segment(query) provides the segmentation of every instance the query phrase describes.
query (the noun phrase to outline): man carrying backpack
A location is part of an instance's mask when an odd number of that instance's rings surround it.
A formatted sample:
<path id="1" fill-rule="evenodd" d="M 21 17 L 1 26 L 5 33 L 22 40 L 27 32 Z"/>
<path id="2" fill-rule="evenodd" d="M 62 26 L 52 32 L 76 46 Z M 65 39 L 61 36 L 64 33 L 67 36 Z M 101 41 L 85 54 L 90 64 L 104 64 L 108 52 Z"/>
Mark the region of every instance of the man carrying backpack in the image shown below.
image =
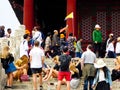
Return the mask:
<path id="1" fill-rule="evenodd" d="M 69 65 L 71 60 L 71 56 L 69 55 L 67 55 L 68 49 L 68 48 L 66 45 L 63 49 L 63 53 L 64 54 L 60 55 L 59 59 L 60 63 L 60 67 L 58 75 L 58 81 L 57 90 L 60 90 L 62 80 L 64 79 L 62 78 L 65 78 L 67 83 L 67 90 L 70 90 L 70 82 L 71 76 L 69 68 Z"/>

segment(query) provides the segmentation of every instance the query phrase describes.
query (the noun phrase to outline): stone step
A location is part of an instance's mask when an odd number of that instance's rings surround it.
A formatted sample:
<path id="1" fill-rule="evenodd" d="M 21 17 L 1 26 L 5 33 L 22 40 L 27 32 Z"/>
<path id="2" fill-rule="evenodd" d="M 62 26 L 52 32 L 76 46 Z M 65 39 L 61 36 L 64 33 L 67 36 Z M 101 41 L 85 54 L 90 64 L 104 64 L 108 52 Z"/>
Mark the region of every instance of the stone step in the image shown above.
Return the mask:
<path id="1" fill-rule="evenodd" d="M 33 88 L 32 77 L 30 77 L 30 81 L 24 82 L 21 83 L 21 82 L 14 81 L 13 88 L 14 89 L 5 89 L 8 90 L 33 90 Z M 44 89 L 42 90 L 56 90 L 56 87 L 57 79 L 52 79 L 52 77 L 49 81 L 45 82 L 43 82 L 43 87 Z M 114 59 L 107 59 L 105 58 L 104 60 L 110 70 L 112 70 L 113 69 L 115 64 L 114 63 Z M 120 82 L 118 81 L 114 81 L 112 86 L 113 90 L 120 90 Z M 83 90 L 83 86 L 82 82 L 84 81 L 80 81 L 80 84 L 78 88 L 76 89 L 70 89 L 73 90 Z M 66 90 L 66 85 L 62 85 L 61 90 Z M 49 60 L 46 62 L 50 65 L 52 65 L 53 64 L 51 60 Z M 50 83 L 54 83 L 56 85 L 50 85 Z M 38 86 L 38 90 L 39 90 L 39 84 Z"/>

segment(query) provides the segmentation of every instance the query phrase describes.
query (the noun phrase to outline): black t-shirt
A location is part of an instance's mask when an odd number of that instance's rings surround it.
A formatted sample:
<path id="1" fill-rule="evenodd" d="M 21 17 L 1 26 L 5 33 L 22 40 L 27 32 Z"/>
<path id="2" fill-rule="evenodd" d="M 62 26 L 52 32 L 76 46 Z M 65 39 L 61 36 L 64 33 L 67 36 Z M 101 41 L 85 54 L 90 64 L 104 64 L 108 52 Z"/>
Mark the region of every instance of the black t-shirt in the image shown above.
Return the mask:
<path id="1" fill-rule="evenodd" d="M 58 71 L 60 66 L 57 64 L 55 64 L 55 66 L 53 68 Z"/>
<path id="2" fill-rule="evenodd" d="M 62 54 L 62 56 L 61 54 L 59 58 L 60 64 L 60 69 L 58 70 L 63 71 L 69 71 L 69 65 L 71 60 L 71 56 L 70 55 Z"/>

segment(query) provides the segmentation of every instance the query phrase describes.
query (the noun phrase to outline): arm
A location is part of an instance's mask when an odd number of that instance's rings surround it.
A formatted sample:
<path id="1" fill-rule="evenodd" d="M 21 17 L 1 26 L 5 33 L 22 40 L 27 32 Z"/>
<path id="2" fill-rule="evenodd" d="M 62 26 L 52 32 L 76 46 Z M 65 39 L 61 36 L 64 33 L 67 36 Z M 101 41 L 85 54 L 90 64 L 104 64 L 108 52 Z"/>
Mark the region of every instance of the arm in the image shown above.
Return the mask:
<path id="1" fill-rule="evenodd" d="M 93 31 L 92 36 L 94 43 L 96 39 L 95 38 L 95 31 Z"/>
<path id="2" fill-rule="evenodd" d="M 94 79 L 92 87 L 94 88 L 98 81 L 99 71 L 97 71 L 97 73 Z"/>
<path id="3" fill-rule="evenodd" d="M 81 53 L 82 52 L 83 52 L 82 48 L 81 47 L 81 43 L 79 42 L 77 42 L 77 45 Z"/>
<path id="4" fill-rule="evenodd" d="M 109 70 L 108 71 L 108 82 L 110 85 L 110 87 L 112 87 L 112 83 L 111 74 Z"/>
<path id="5" fill-rule="evenodd" d="M 42 62 L 42 66 L 44 63 L 44 56 L 41 57 Z"/>

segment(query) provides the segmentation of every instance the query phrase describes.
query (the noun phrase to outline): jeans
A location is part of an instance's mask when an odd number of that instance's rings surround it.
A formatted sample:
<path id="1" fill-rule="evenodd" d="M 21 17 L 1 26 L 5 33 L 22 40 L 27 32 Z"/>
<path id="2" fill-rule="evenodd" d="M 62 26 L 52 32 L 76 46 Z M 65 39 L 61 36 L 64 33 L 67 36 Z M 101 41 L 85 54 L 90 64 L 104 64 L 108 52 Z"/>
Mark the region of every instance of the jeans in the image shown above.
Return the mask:
<path id="1" fill-rule="evenodd" d="M 74 56 L 81 58 L 82 53 L 78 52 L 74 53 L 77 55 Z"/>
<path id="2" fill-rule="evenodd" d="M 92 87 L 93 82 L 94 78 L 92 77 L 88 77 L 84 82 L 84 90 L 89 90 L 93 90 Z M 89 89 L 88 88 L 88 82 L 89 84 Z"/>

